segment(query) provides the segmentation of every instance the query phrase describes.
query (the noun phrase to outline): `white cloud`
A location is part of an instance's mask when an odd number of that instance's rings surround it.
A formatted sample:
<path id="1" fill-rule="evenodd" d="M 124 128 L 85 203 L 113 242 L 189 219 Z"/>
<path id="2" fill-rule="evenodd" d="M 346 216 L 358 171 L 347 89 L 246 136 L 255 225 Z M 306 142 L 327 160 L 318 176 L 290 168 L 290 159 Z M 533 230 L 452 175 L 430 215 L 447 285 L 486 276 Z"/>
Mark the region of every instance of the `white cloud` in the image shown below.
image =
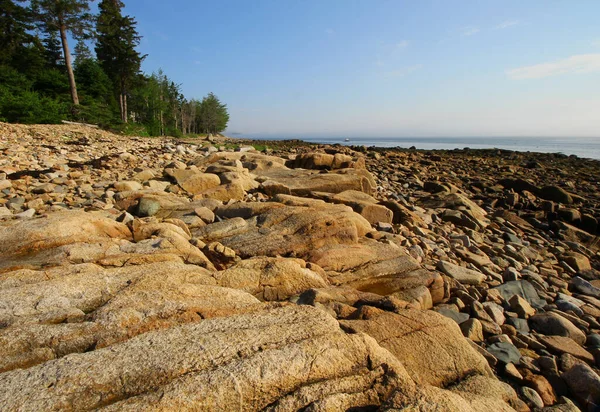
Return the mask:
<path id="1" fill-rule="evenodd" d="M 508 20 L 510 21 L 505 21 L 494 28 L 497 30 L 500 30 L 508 28 L 514 26 L 518 25 L 521 22 L 518 20 Z"/>
<path id="2" fill-rule="evenodd" d="M 405 67 L 395 70 L 387 72 L 385 74 L 389 77 L 404 77 L 422 68 L 424 66 L 421 64 L 416 64 L 418 65 L 409 66 Z"/>
<path id="3" fill-rule="evenodd" d="M 600 39 L 597 39 L 591 42 L 592 46 L 596 47 L 600 47 Z"/>
<path id="4" fill-rule="evenodd" d="M 331 35 L 335 33 L 335 30 L 331 28 L 327 28 L 325 31 L 326 34 Z"/>
<path id="5" fill-rule="evenodd" d="M 600 54 L 582 54 L 568 57 L 564 59 L 551 62 L 528 66 L 507 70 L 506 73 L 511 79 L 535 79 L 565 74 L 582 74 L 600 71 Z"/>
<path id="6" fill-rule="evenodd" d="M 476 27 L 472 26 L 467 26 L 460 29 L 462 36 L 470 36 L 474 35 L 479 32 L 480 32 L 480 29 Z"/>
<path id="7" fill-rule="evenodd" d="M 396 48 L 399 49 L 404 49 L 408 47 L 410 42 L 407 40 L 402 40 L 396 44 Z"/>

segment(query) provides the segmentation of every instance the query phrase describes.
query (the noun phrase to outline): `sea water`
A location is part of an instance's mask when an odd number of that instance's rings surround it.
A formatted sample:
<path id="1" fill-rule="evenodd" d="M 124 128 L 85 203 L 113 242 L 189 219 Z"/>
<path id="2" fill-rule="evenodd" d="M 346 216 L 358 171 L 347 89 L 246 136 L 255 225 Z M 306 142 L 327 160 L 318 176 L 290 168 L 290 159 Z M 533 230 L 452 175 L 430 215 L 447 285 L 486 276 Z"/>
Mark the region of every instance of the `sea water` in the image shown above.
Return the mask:
<path id="1" fill-rule="evenodd" d="M 242 135 L 237 137 L 262 140 L 274 140 L 299 139 L 311 143 L 335 144 L 365 146 L 410 148 L 414 146 L 418 149 L 429 150 L 447 150 L 468 148 L 475 149 L 487 149 L 494 148 L 525 152 L 560 153 L 567 155 L 575 155 L 582 158 L 600 159 L 600 137 L 595 138 L 541 137 L 438 137 L 326 137 L 318 137 L 288 136 L 284 137 L 253 135 Z"/>

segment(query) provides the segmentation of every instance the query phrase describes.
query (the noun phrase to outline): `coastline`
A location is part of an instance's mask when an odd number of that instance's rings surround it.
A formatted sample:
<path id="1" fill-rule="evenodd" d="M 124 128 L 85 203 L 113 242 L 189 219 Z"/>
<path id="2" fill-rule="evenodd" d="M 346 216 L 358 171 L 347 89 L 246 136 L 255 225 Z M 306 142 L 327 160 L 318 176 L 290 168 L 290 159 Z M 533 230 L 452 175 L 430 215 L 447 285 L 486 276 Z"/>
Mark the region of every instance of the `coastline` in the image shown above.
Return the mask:
<path id="1" fill-rule="evenodd" d="M 0 312 L 1 403 L 9 408 L 53 409 L 67 404 L 89 409 L 103 406 L 178 409 L 182 398 L 196 409 L 235 409 L 240 406 L 239 385 L 260 391 L 244 390 L 244 399 L 255 411 L 275 406 L 287 411 L 327 404 L 335 411 L 372 405 L 377 411 L 444 404 L 452 411 L 468 410 L 473 398 L 495 410 L 526 410 L 544 406 L 569 407 L 572 399 L 583 409 L 597 405 L 600 358 L 600 162 L 564 155 L 493 150 L 438 151 L 311 144 L 301 141 L 245 141 L 218 136 L 214 139 L 128 138 L 85 126 L 16 125 L 0 123 L 0 268 L 0 306 L 11 309 Z M 130 384 L 124 395 L 114 381 Z"/>
<path id="2" fill-rule="evenodd" d="M 247 137 L 235 136 L 234 139 L 247 140 L 262 142 L 266 141 L 270 142 L 299 140 L 309 144 L 317 144 L 351 146 L 359 146 L 382 148 L 409 149 L 413 147 L 419 150 L 441 150 L 448 151 L 468 149 L 473 150 L 505 150 L 535 153 L 561 153 L 567 155 L 575 155 L 579 157 L 600 160 L 600 138 L 585 138 L 577 139 L 561 137 L 557 138 L 501 137 L 485 137 L 481 138 L 467 137 L 463 138 L 457 137 L 387 138 L 369 138 L 363 137 L 351 138 L 347 141 L 341 137 L 322 137 L 280 138 L 251 136 Z"/>

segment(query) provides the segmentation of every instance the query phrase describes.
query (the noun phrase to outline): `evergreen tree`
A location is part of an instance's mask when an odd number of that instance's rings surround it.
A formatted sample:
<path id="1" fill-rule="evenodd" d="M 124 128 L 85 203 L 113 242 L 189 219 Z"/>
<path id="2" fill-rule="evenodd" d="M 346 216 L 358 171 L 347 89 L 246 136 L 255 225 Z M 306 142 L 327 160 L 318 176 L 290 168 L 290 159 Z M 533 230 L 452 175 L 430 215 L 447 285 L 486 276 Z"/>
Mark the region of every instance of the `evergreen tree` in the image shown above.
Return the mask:
<path id="1" fill-rule="evenodd" d="M 229 115 L 225 104 L 222 104 L 219 100 L 213 93 L 209 93 L 209 95 L 203 98 L 202 102 L 201 102 L 199 111 L 201 128 L 207 133 L 218 133 L 224 130 L 227 126 L 229 118 Z"/>
<path id="2" fill-rule="evenodd" d="M 63 53 L 61 49 L 61 44 L 55 32 L 49 32 L 43 40 L 42 43 L 43 44 L 45 53 L 44 53 L 47 63 L 48 67 L 55 68 L 64 69 L 65 65 L 64 62 Z"/>
<path id="3" fill-rule="evenodd" d="M 26 46 L 34 41 L 35 37 L 27 32 L 32 29 L 30 12 L 25 8 L 19 5 L 12 0 L 0 0 L 0 65 L 6 64 L 11 65 L 16 57 L 21 53 Z"/>
<path id="4" fill-rule="evenodd" d="M 74 62 L 76 67 L 82 62 L 86 61 L 87 60 L 92 59 L 92 55 L 90 50 L 89 48 L 83 39 L 82 39 L 77 42 L 77 43 L 74 49 L 75 60 Z"/>
<path id="5" fill-rule="evenodd" d="M 140 55 L 135 49 L 139 44 L 141 38 L 136 30 L 136 21 L 131 17 L 122 15 L 123 2 L 119 0 L 102 0 L 99 5 L 99 14 L 96 28 L 97 34 L 96 55 L 104 70 L 113 81 L 117 92 L 121 115 L 121 120 L 126 123 L 128 118 L 127 96 L 132 80 L 135 79 L 140 70 L 141 63 L 145 57 Z"/>
<path id="6" fill-rule="evenodd" d="M 75 39 L 89 37 L 92 26 L 93 18 L 89 11 L 89 0 L 31 0 L 31 8 L 34 13 L 39 27 L 47 34 L 56 33 L 60 35 L 64 58 L 68 76 L 72 101 L 76 107 L 79 103 L 75 78 L 73 70 L 67 36 L 67 32 L 71 33 Z"/>

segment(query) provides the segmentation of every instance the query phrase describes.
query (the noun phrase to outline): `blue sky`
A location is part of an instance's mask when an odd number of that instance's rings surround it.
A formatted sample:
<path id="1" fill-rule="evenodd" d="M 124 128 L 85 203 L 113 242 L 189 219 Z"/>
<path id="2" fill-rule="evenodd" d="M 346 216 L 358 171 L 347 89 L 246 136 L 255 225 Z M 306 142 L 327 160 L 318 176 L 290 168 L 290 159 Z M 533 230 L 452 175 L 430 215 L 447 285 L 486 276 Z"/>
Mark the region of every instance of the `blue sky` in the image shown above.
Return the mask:
<path id="1" fill-rule="evenodd" d="M 125 12 L 135 17 L 143 39 L 139 51 L 149 54 L 142 67 L 148 73 L 162 68 L 171 79 L 181 84 L 185 96 L 200 98 L 212 90 L 227 105 L 231 116 L 228 132 L 291 136 L 600 136 L 600 0 L 537 1 L 445 0 L 380 1 L 376 0 L 235 0 L 202 1 L 126 0 Z"/>

